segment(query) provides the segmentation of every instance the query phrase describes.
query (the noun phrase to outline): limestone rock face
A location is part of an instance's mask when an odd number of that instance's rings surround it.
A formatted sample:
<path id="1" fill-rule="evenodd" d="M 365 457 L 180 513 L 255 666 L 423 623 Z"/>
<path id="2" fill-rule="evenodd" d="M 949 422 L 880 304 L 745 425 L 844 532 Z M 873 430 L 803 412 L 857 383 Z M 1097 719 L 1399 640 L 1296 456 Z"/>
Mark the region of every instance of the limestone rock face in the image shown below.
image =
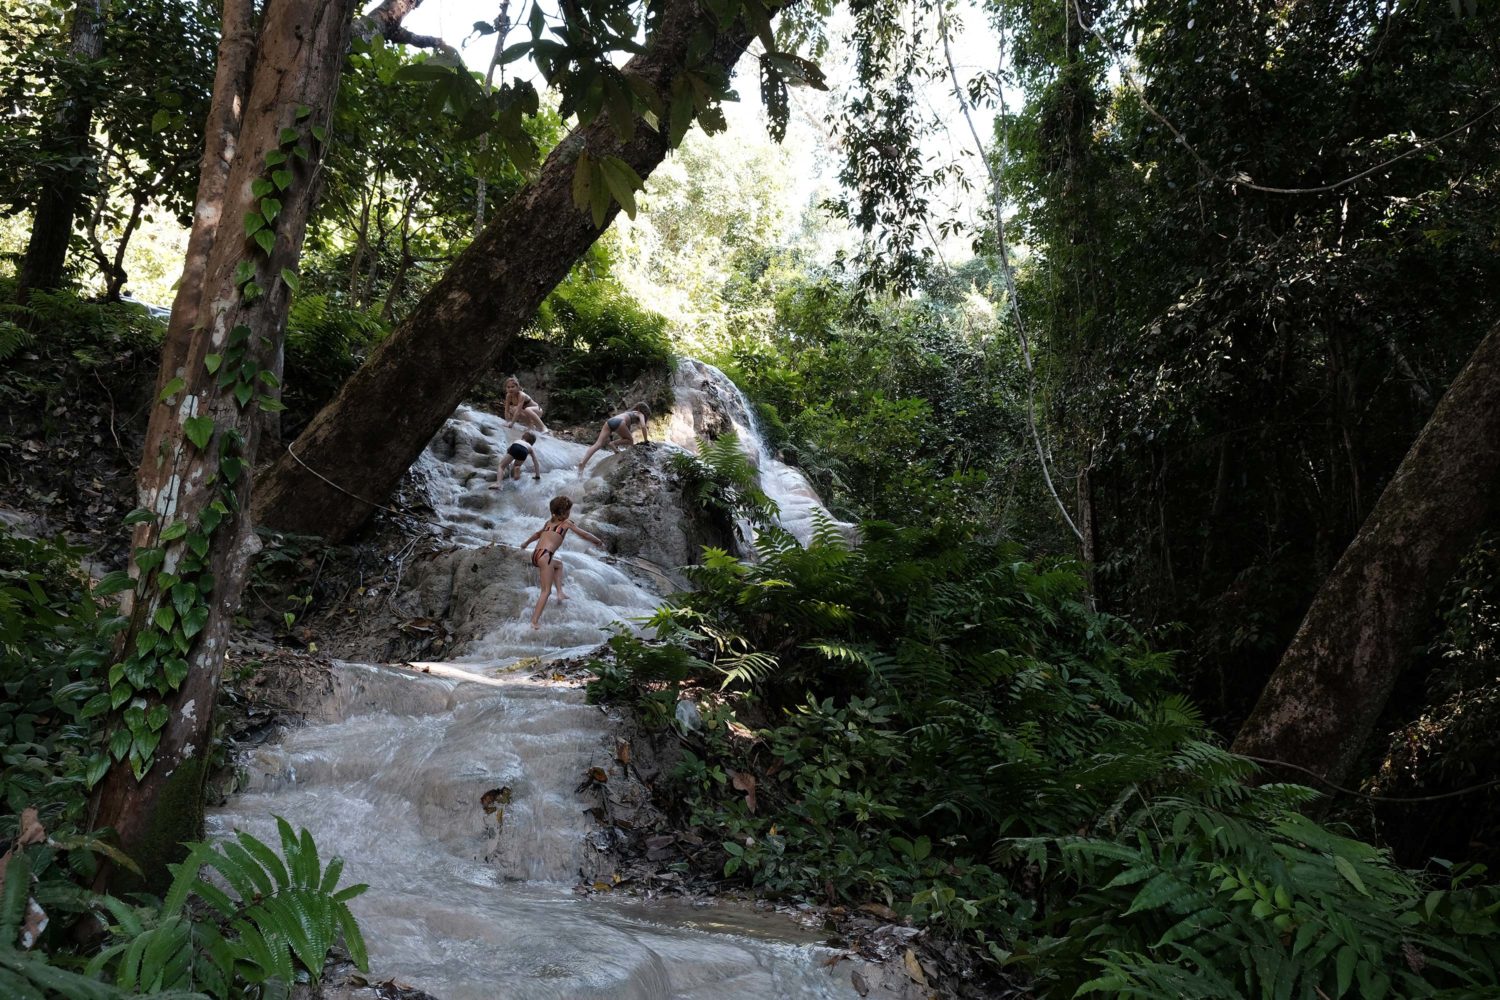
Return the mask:
<path id="1" fill-rule="evenodd" d="M 584 497 L 584 506 L 613 554 L 648 563 L 662 570 L 678 587 L 685 583 L 679 568 L 699 562 L 704 545 L 732 549 L 734 545 L 733 529 L 726 520 L 701 510 L 684 494 L 682 478 L 671 470 L 671 457 L 679 449 L 660 443 L 638 446 L 602 461 L 595 473 L 603 479 Z"/>

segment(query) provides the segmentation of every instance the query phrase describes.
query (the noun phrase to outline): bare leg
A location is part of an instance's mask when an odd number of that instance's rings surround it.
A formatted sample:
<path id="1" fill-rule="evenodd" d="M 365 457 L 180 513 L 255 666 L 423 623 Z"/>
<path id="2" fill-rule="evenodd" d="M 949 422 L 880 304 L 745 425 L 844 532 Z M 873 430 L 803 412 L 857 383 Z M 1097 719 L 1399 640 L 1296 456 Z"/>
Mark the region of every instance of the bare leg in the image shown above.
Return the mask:
<path id="1" fill-rule="evenodd" d="M 612 433 L 607 423 L 602 426 L 596 442 L 590 447 L 583 458 L 578 464 L 577 469 L 581 473 L 595 454 L 607 444 Z"/>
<path id="2" fill-rule="evenodd" d="M 519 416 L 523 423 L 535 430 L 545 433 L 549 432 L 542 420 L 543 410 L 537 406 L 531 406 L 523 410 Z"/>
<path id="3" fill-rule="evenodd" d="M 552 565 L 555 569 L 552 579 L 552 583 L 559 602 L 566 602 L 567 598 L 563 591 L 563 586 L 565 574 L 565 564 L 559 560 L 554 558 Z"/>
<path id="4" fill-rule="evenodd" d="M 522 469 L 521 463 L 517 461 L 518 462 L 513 462 L 510 470 L 511 478 L 515 481 L 520 481 Z"/>
<path id="5" fill-rule="evenodd" d="M 533 630 L 539 629 L 539 621 L 550 595 L 552 583 L 553 569 L 553 563 L 547 562 L 539 566 L 540 578 L 540 594 L 531 618 L 531 626 Z"/>
<path id="6" fill-rule="evenodd" d="M 496 482 L 489 488 L 494 489 L 500 489 L 505 479 L 510 473 L 509 467 L 513 464 L 513 458 L 507 453 L 502 458 L 500 462 Z"/>

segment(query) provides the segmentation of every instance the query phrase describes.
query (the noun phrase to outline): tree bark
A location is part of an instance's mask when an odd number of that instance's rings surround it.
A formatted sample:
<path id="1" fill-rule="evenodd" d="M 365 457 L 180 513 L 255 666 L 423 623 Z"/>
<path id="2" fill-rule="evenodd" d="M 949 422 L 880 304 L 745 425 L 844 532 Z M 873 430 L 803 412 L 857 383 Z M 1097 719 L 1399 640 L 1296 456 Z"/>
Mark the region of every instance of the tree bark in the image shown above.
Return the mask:
<path id="1" fill-rule="evenodd" d="M 114 828 L 120 847 L 142 867 L 147 888 L 160 888 L 182 843 L 201 835 L 202 785 L 225 646 L 256 541 L 248 511 L 250 477 L 261 429 L 261 401 L 275 398 L 290 289 L 280 275 L 297 263 L 314 196 L 314 178 L 321 145 L 312 130 L 329 118 L 352 24 L 355 0 L 268 0 L 251 45 L 252 0 L 225 0 L 225 26 L 189 256 L 169 327 L 158 388 L 139 473 L 140 506 L 153 515 L 136 529 L 132 571 L 137 583 L 127 607 L 129 621 L 110 680 L 115 708 L 109 736 L 128 735 L 128 753 L 117 755 L 93 796 L 93 826 Z M 274 241 L 264 252 L 247 235 L 246 215 L 257 212 L 269 219 Z M 277 184 L 278 211 L 268 209 L 263 187 L 274 166 L 289 172 Z M 120 889 L 120 870 L 103 870 L 98 885 Z M 242 292 L 247 264 L 261 293 Z M 159 565 L 146 560 L 150 551 L 161 552 Z M 251 388 L 242 400 L 235 395 L 241 384 Z M 266 159 L 286 153 L 284 164 Z"/>
<path id="2" fill-rule="evenodd" d="M 80 166 L 61 171 L 44 183 L 35 211 L 29 242 L 18 273 L 18 298 L 23 302 L 32 288 L 51 289 L 61 286 L 72 231 L 90 167 Z M 58 133 L 62 143 L 62 152 L 86 163 L 90 161 L 90 134 L 93 112 L 93 101 L 85 94 L 76 94 L 66 100 L 57 118 Z M 81 0 L 75 8 L 70 37 L 70 52 L 77 61 L 98 60 L 103 50 L 103 0 Z"/>
<path id="3" fill-rule="evenodd" d="M 372 508 L 347 494 L 378 502 L 390 492 L 476 379 L 493 365 L 534 316 L 538 305 L 601 234 L 589 216 L 574 207 L 571 190 L 575 161 L 584 150 L 594 157 L 618 156 L 644 178 L 663 160 L 669 148 L 665 134 L 641 126 L 629 142 L 621 142 L 604 116 L 573 132 L 548 156 L 536 179 L 505 204 L 396 331 L 385 340 L 292 445 L 256 483 L 256 516 L 278 530 L 342 538 L 364 524 Z M 697 31 L 716 28 L 716 19 L 693 0 L 670 0 L 647 52 L 632 59 L 625 69 L 666 95 Z M 745 50 L 749 35 L 739 26 L 716 34 L 712 59 L 730 69 Z M 605 220 L 606 229 L 618 207 L 612 203 Z"/>
<path id="4" fill-rule="evenodd" d="M 1357 760 L 1412 650 L 1428 625 L 1439 594 L 1497 504 L 1500 493 L 1500 328 L 1498 324 L 1485 338 L 1443 398 L 1355 538 L 1317 594 L 1297 634 L 1235 740 L 1234 751 L 1293 764 L 1335 783 L 1343 780 Z"/>

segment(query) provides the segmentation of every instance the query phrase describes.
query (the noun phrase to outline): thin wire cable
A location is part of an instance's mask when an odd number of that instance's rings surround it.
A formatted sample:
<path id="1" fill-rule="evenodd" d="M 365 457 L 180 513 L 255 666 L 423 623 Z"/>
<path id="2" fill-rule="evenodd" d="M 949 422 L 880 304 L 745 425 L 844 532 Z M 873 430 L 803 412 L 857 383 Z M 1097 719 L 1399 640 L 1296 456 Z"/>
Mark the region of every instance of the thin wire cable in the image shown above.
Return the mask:
<path id="1" fill-rule="evenodd" d="M 1097 26 L 1097 18 L 1093 24 L 1084 24 L 1081 6 L 1070 0 L 1064 1 L 1074 12 L 1079 27 L 1097 37 L 1151 116 L 1167 129 L 1207 175 L 1220 183 L 1277 195 L 1306 195 L 1332 192 L 1379 172 L 1432 146 L 1437 145 L 1473 127 L 1500 109 L 1500 104 L 1496 104 L 1452 130 L 1433 139 L 1417 140 L 1412 148 L 1376 165 L 1334 182 L 1307 187 L 1281 187 L 1258 184 L 1243 172 L 1227 178 L 1208 163 L 1177 127 L 1148 100 L 1142 85 L 1121 55 Z"/>
<path id="2" fill-rule="evenodd" d="M 1313 770 L 1303 766 L 1280 760 L 1237 753 L 1235 755 L 1257 763 L 1290 769 L 1310 775 L 1324 785 L 1341 793 L 1362 798 L 1370 801 L 1392 803 L 1417 803 L 1437 801 L 1462 796 L 1500 785 L 1500 778 L 1448 792 L 1424 796 L 1398 797 L 1368 793 L 1340 785 L 1330 780 Z"/>
<path id="3" fill-rule="evenodd" d="M 370 507 L 401 517 L 436 527 L 446 534 L 451 532 L 451 528 L 437 521 L 384 505 L 370 500 L 352 492 L 330 479 L 303 461 L 292 449 L 291 444 L 287 442 L 284 446 L 287 453 L 303 468 L 330 487 L 343 494 Z"/>
<path id="4" fill-rule="evenodd" d="M 938 4 L 938 19 L 947 63 L 956 99 L 973 138 L 978 156 L 991 182 L 997 248 L 1005 289 L 1016 327 L 1027 376 L 1027 423 L 1038 457 L 1045 484 L 1067 525 L 1082 545 L 1084 538 L 1056 489 L 1035 416 L 1035 374 L 1029 339 L 1019 306 L 1019 298 L 1010 262 L 1002 210 L 1002 177 L 1003 163 L 1008 157 L 1008 114 L 1004 97 L 1002 76 L 1005 54 L 1005 35 L 1003 25 L 999 37 L 1000 67 L 994 76 L 1000 104 L 1003 147 L 999 166 L 991 164 L 973 119 L 959 79 L 952 51 L 944 5 Z"/>

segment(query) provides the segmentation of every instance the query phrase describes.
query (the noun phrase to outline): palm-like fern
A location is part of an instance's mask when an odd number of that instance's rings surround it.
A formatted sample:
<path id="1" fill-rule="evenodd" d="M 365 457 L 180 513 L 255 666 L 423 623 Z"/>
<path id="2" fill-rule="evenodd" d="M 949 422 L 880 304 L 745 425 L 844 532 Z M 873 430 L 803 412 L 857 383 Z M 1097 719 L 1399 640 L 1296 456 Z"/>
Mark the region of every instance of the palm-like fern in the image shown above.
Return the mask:
<path id="1" fill-rule="evenodd" d="M 151 994 L 166 990 L 199 989 L 218 999 L 239 995 L 246 985 L 266 996 L 280 995 L 303 975 L 314 983 L 320 978 L 327 955 L 341 936 L 354 963 L 363 970 L 368 962 L 363 940 L 347 902 L 368 888 L 362 884 L 337 888 L 344 861 L 336 857 L 323 867 L 310 832 L 296 832 L 278 816 L 281 854 L 243 831 L 232 840 L 192 845 L 187 859 L 174 867 L 173 881 L 160 908 L 136 907 L 108 896 L 103 899 L 119 941 L 100 952 L 88 966 L 93 975 L 108 972 L 122 991 Z M 187 905 L 191 896 L 202 900 L 214 917 L 200 920 Z"/>

